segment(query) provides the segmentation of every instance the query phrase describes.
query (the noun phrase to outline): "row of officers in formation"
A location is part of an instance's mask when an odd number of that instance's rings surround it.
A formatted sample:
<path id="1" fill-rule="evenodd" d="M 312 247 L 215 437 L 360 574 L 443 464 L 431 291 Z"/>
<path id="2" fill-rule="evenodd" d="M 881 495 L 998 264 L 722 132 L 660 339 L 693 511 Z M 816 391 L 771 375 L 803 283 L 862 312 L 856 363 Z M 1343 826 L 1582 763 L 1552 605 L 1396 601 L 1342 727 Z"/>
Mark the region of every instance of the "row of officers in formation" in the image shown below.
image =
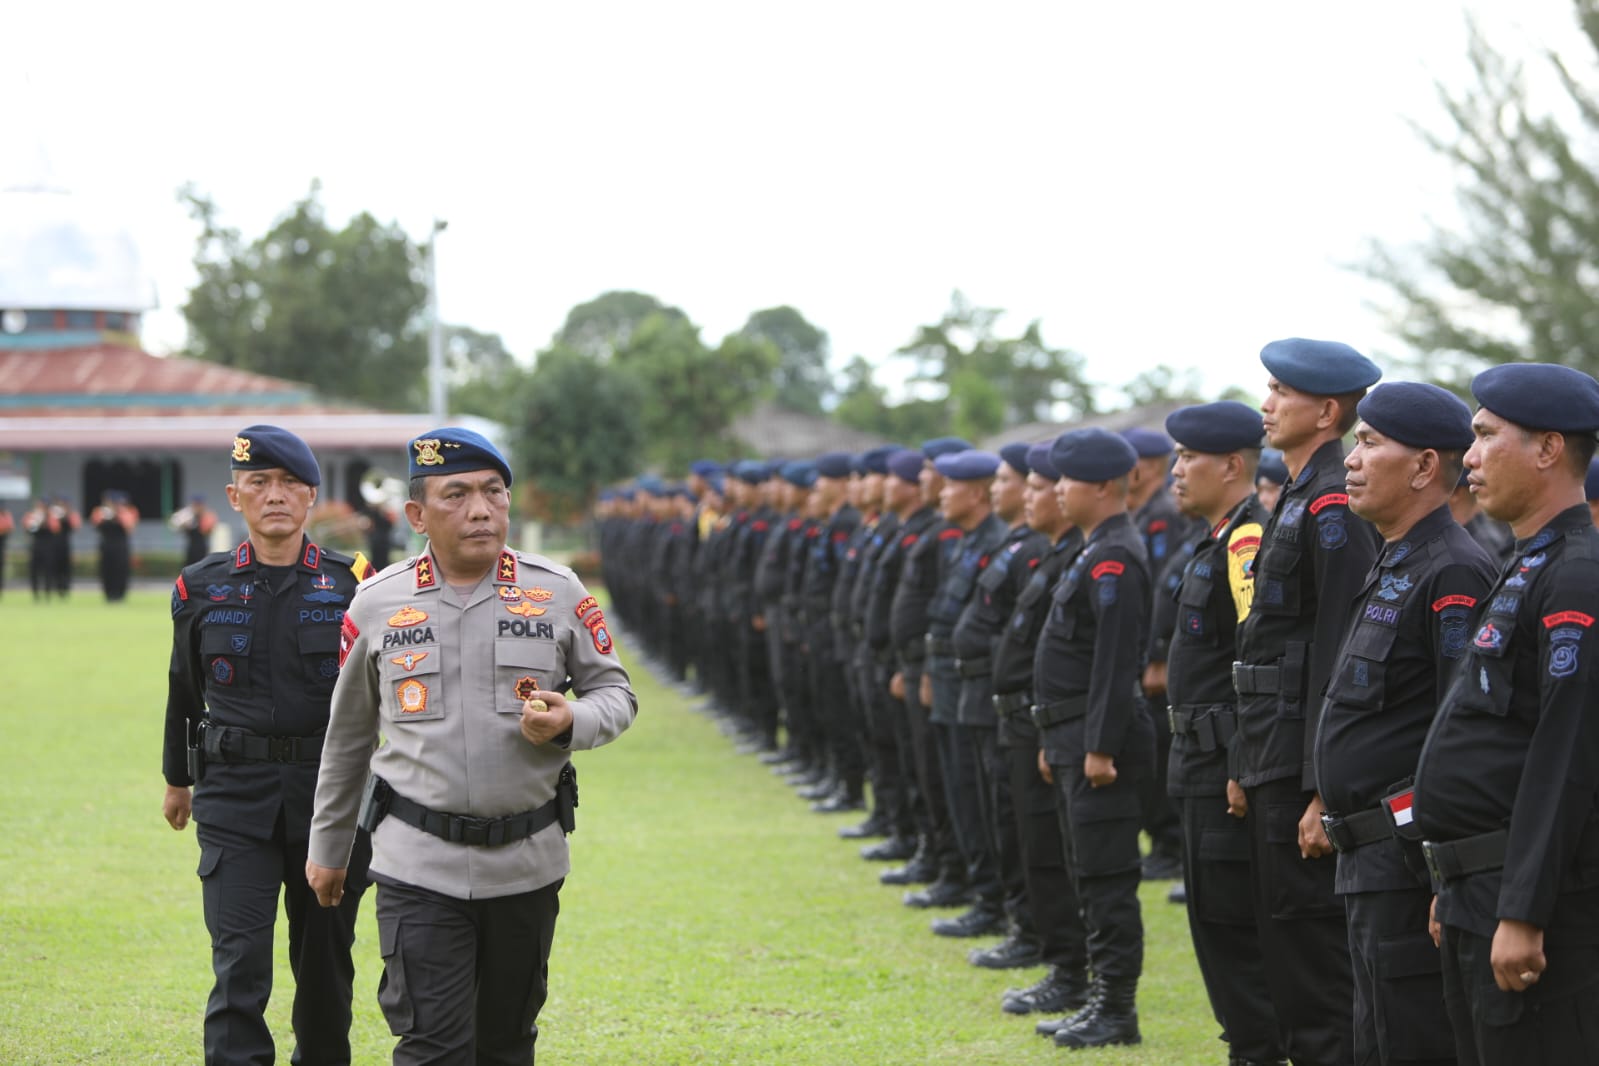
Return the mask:
<path id="1" fill-rule="evenodd" d="M 969 908 L 933 925 L 944 936 L 1006 935 L 970 961 L 994 968 L 1046 964 L 1043 980 L 1003 995 L 1005 1012 L 1047 1016 L 1035 1028 L 1066 1049 L 1140 1042 L 1135 996 L 1145 957 L 1138 884 L 1176 854 L 1198 967 L 1232 1064 L 1599 1063 L 1599 696 L 1595 695 L 1599 536 L 1585 498 L 1599 427 L 1599 381 L 1567 367 L 1539 364 L 1498 365 L 1471 382 L 1478 408 L 1429 383 L 1383 383 L 1373 362 L 1342 343 L 1288 338 L 1263 348 L 1266 388 L 1259 410 L 1231 401 L 1180 408 L 1157 430 L 1074 429 L 1051 441 L 982 451 L 954 438 L 786 463 L 697 464 L 683 492 L 647 478 L 599 503 L 604 572 L 620 620 L 680 678 L 690 669 L 755 750 L 809 784 L 819 811 L 860 809 L 870 782 L 871 817 L 844 833 L 887 837 L 863 855 L 905 861 L 881 880 L 916 885 L 906 904 Z M 1279 452 L 1286 470 L 1259 480 L 1263 442 Z"/>

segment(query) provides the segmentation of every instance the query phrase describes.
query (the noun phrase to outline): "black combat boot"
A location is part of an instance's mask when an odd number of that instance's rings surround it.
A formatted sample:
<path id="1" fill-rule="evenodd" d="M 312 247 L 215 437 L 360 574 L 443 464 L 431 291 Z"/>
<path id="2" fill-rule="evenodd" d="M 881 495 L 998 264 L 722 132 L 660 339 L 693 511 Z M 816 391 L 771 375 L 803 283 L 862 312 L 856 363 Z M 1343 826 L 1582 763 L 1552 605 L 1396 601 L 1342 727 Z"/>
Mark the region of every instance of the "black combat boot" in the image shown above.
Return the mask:
<path id="1" fill-rule="evenodd" d="M 1108 978 L 1101 981 L 1101 996 L 1097 1002 L 1091 1002 L 1081 1019 L 1055 1032 L 1054 1041 L 1057 1046 L 1072 1049 L 1137 1044 L 1141 1042 L 1136 1011 L 1137 979 Z"/>
<path id="2" fill-rule="evenodd" d="M 1026 988 L 1006 990 L 1002 999 L 1002 1009 L 1007 1013 L 1022 1015 L 1034 1013 L 1070 1016 L 1086 1004 L 1089 993 L 1089 983 L 1085 972 L 1080 969 L 1073 970 L 1054 965 L 1042 980 Z"/>

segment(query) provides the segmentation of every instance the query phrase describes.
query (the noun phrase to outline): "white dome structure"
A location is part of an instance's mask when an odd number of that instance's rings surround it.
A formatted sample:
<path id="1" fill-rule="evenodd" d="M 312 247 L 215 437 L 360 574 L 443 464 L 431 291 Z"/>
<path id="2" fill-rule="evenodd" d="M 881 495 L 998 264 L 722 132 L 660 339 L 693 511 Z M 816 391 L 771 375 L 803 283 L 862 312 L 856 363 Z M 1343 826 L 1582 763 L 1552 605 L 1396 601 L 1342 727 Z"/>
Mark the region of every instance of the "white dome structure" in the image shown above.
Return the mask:
<path id="1" fill-rule="evenodd" d="M 59 188 L 37 184 L 0 190 L 0 312 L 53 309 L 140 313 L 156 306 L 154 285 L 145 272 L 134 239 L 124 226 L 83 198 Z"/>

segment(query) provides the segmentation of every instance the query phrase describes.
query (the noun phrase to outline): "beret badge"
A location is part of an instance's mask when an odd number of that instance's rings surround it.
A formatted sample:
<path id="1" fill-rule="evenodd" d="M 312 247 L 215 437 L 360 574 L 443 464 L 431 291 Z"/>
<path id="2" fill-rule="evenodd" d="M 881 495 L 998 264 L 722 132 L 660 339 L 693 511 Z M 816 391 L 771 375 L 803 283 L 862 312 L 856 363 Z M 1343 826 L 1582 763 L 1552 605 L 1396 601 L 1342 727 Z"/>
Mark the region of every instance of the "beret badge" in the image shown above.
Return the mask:
<path id="1" fill-rule="evenodd" d="M 250 439 L 235 436 L 231 458 L 235 462 L 250 462 L 251 443 Z"/>

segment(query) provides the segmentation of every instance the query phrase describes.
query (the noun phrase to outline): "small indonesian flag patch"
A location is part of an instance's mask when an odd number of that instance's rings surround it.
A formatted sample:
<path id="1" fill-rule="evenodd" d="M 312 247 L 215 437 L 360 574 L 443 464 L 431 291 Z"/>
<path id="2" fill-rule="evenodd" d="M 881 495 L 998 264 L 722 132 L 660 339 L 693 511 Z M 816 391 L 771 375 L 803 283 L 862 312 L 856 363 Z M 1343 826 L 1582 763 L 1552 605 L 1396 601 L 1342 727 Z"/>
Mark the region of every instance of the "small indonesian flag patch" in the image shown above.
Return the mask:
<path id="1" fill-rule="evenodd" d="M 1407 790 L 1384 799 L 1384 803 L 1388 805 L 1395 826 L 1408 826 L 1414 821 L 1413 804 L 1414 790 Z"/>

